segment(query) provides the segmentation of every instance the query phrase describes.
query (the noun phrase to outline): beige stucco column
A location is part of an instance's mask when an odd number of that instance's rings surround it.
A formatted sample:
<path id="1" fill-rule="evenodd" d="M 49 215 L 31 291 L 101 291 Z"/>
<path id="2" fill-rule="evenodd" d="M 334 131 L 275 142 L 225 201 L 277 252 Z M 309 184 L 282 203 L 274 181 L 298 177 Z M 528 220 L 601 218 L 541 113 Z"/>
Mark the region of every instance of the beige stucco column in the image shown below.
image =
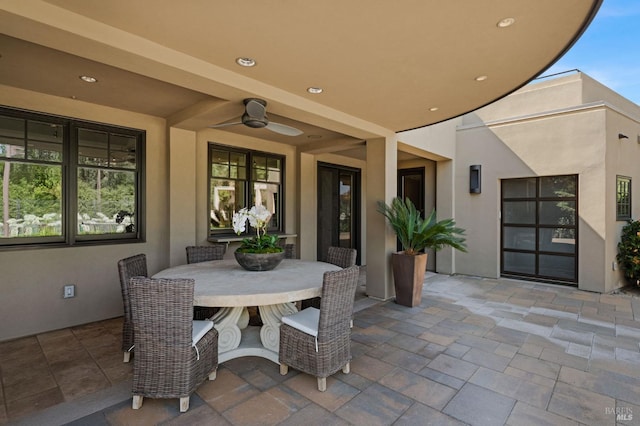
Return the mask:
<path id="1" fill-rule="evenodd" d="M 391 253 L 396 251 L 396 238 L 383 215 L 377 212 L 377 202 L 383 200 L 388 204 L 397 194 L 397 137 L 393 136 L 368 140 L 366 144 L 367 171 L 366 194 L 366 262 L 367 268 L 366 277 L 367 287 L 366 292 L 369 297 L 385 300 L 395 297 L 390 259 Z"/>
<path id="2" fill-rule="evenodd" d="M 299 220 L 299 228 L 297 232 L 298 236 L 297 240 L 299 245 L 300 254 L 300 258 L 304 260 L 317 260 L 317 254 L 317 183 L 316 179 L 317 171 L 317 167 L 316 160 L 314 155 L 302 152 L 298 152 L 299 166 L 297 170 L 297 186 L 296 190 L 297 198 L 297 209 Z"/>
<path id="3" fill-rule="evenodd" d="M 185 247 L 189 245 L 195 245 L 196 239 L 196 132 L 184 130 L 171 127 L 169 133 L 169 226 L 167 231 L 169 238 L 169 264 L 173 266 L 186 263 L 186 256 Z"/>

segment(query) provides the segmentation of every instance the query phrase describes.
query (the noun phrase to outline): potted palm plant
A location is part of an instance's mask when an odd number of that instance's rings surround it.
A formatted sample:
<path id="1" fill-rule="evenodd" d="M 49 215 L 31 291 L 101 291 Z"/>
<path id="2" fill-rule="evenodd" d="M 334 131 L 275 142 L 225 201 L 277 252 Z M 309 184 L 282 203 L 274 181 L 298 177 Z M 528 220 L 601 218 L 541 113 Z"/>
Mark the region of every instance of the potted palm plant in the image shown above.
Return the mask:
<path id="1" fill-rule="evenodd" d="M 456 227 L 453 219 L 436 220 L 436 214 L 435 210 L 424 220 L 410 199 L 393 198 L 391 205 L 378 201 L 378 211 L 385 216 L 396 235 L 404 251 L 392 254 L 392 264 L 396 297 L 396 303 L 406 306 L 414 307 L 420 304 L 423 284 L 427 261 L 427 255 L 423 250 L 430 249 L 438 251 L 447 246 L 466 252 L 464 229 Z"/>

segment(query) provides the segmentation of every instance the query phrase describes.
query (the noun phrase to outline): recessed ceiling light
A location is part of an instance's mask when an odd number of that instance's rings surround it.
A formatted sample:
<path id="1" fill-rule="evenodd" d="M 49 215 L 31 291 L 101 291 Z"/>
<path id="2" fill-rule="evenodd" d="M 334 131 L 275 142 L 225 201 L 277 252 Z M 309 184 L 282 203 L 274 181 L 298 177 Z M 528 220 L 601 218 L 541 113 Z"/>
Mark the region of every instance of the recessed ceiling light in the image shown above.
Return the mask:
<path id="1" fill-rule="evenodd" d="M 484 75 L 480 75 L 475 78 L 475 80 L 479 82 L 487 80 L 488 76 Z"/>
<path id="2" fill-rule="evenodd" d="M 510 26 L 514 24 L 515 22 L 515 18 L 509 17 L 508 17 L 499 21 L 496 25 L 500 28 L 505 28 Z"/>
<path id="3" fill-rule="evenodd" d="M 90 83 L 95 83 L 98 81 L 95 77 L 84 75 L 82 75 L 78 77 L 85 82 Z"/>
<path id="4" fill-rule="evenodd" d="M 252 67 L 256 65 L 256 61 L 254 59 L 247 57 L 240 57 L 236 58 L 236 63 L 241 66 L 246 67 Z"/>
<path id="5" fill-rule="evenodd" d="M 308 93 L 315 94 L 319 94 L 323 92 L 323 89 L 319 87 L 308 87 L 307 90 Z"/>
<path id="6" fill-rule="evenodd" d="M 428 109 L 430 110 L 428 111 L 434 112 L 438 110 L 440 108 L 436 107 L 432 107 Z"/>

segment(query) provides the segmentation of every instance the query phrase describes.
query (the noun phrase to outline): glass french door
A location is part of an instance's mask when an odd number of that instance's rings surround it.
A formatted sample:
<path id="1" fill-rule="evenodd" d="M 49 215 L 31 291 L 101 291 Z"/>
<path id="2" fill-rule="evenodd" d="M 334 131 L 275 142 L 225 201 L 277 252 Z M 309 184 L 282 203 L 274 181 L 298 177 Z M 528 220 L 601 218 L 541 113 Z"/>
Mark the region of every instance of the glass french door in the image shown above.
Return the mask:
<path id="1" fill-rule="evenodd" d="M 359 202 L 360 170 L 330 164 L 322 163 L 318 165 L 318 209 L 317 242 L 317 260 L 325 261 L 329 246 L 355 248 L 358 252 L 356 264 L 360 264 L 360 237 L 359 233 L 360 225 L 359 215 L 360 209 Z"/>
<path id="2" fill-rule="evenodd" d="M 575 175 L 502 180 L 501 189 L 501 275 L 528 278 L 573 285 L 577 285 L 578 257 L 578 201 L 577 197 L 578 179 Z"/>

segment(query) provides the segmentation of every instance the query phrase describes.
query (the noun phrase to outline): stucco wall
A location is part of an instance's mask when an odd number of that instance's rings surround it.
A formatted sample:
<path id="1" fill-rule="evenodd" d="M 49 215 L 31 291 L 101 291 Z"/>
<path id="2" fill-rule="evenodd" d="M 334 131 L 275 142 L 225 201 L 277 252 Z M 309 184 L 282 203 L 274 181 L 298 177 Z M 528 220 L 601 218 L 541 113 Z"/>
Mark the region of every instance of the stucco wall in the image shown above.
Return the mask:
<path id="1" fill-rule="evenodd" d="M 635 113 L 627 114 L 617 110 L 608 110 L 606 116 L 607 123 L 606 188 L 607 222 L 606 233 L 608 241 L 605 254 L 606 262 L 605 268 L 606 284 L 605 291 L 609 291 L 627 284 L 616 262 L 617 244 L 619 242 L 622 228 L 628 222 L 616 220 L 616 177 L 619 175 L 631 178 L 631 197 L 632 205 L 631 211 L 633 219 L 640 220 L 640 108 L 636 108 Z M 629 139 L 618 139 L 619 132 L 626 135 Z"/>
<path id="2" fill-rule="evenodd" d="M 121 258 L 140 253 L 147 253 L 150 274 L 168 266 L 168 229 L 167 166 L 165 123 L 163 119 L 95 105 L 71 99 L 49 96 L 0 85 L 0 97 L 4 105 L 36 111 L 146 130 L 146 243 L 40 249 L 25 249 L 9 251 L 0 251 L 0 280 L 1 284 L 0 309 L 0 341 L 41 332 L 118 316 L 122 315 L 122 302 L 116 262 Z M 67 284 L 76 284 L 76 298 L 63 299 L 63 286 Z"/>
<path id="3" fill-rule="evenodd" d="M 626 284 L 615 262 L 620 231 L 625 222 L 616 221 L 616 174 L 632 177 L 632 215 L 637 219 L 640 209 L 640 189 L 637 183 L 640 178 L 640 107 L 585 74 L 576 73 L 562 77 L 538 81 L 495 103 L 462 118 L 463 125 L 459 128 L 456 155 L 458 166 L 457 181 L 468 186 L 468 165 L 482 164 L 482 194 L 471 195 L 466 191 L 457 191 L 456 212 L 470 217 L 464 220 L 458 216 L 459 224 L 467 223 L 471 253 L 459 255 L 464 267 L 457 272 L 476 270 L 481 275 L 489 276 L 494 269 L 495 276 L 499 276 L 499 225 L 500 179 L 519 177 L 577 173 L 579 177 L 579 288 L 588 291 L 609 292 Z M 494 213 L 489 216 L 469 212 L 486 212 L 485 208 Z M 630 139 L 618 139 L 618 132 L 627 135 Z"/>
<path id="4" fill-rule="evenodd" d="M 499 276 L 500 260 L 500 180 L 513 178 L 573 174 L 577 174 L 579 181 L 579 285 L 581 289 L 601 291 L 603 285 L 606 226 L 605 193 L 605 165 L 602 160 L 606 154 L 605 135 L 605 112 L 603 108 L 502 123 L 491 126 L 476 126 L 462 127 L 458 132 L 456 182 L 459 189 L 456 194 L 456 218 L 459 225 L 467 230 L 469 254 L 459 254 L 457 272 L 467 274 L 495 277 Z M 482 164 L 482 194 L 470 194 L 468 190 L 469 168 L 472 164 Z"/>

